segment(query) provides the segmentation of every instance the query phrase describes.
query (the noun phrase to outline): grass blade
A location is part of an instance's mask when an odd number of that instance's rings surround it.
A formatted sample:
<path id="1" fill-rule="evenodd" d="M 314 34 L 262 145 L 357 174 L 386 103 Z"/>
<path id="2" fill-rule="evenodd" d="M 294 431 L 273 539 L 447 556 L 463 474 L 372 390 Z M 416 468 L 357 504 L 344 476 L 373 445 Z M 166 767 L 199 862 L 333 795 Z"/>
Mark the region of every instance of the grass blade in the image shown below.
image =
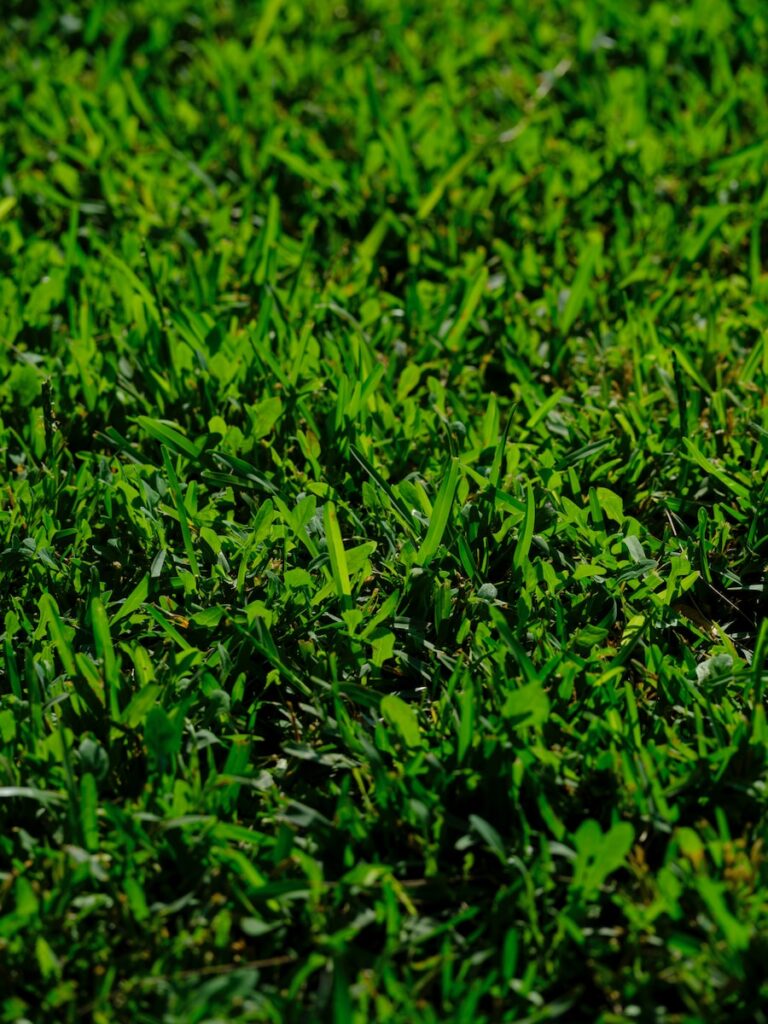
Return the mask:
<path id="1" fill-rule="evenodd" d="M 528 560 L 533 535 L 535 520 L 535 501 L 532 486 L 528 484 L 526 490 L 526 503 L 525 510 L 513 556 L 513 565 L 519 572 Z"/>
<path id="2" fill-rule="evenodd" d="M 445 533 L 459 478 L 459 466 L 458 459 L 454 457 L 450 462 L 448 470 L 443 479 L 434 504 L 428 530 L 418 551 L 416 560 L 420 566 L 425 567 L 429 564 L 436 554 Z"/>
<path id="3" fill-rule="evenodd" d="M 488 268 L 483 266 L 465 293 L 459 312 L 444 341 L 445 348 L 451 352 L 457 351 L 463 337 L 482 298 L 485 291 L 488 279 Z"/>
<path id="4" fill-rule="evenodd" d="M 194 577 L 199 578 L 200 572 L 193 544 L 183 497 L 177 476 L 175 471 L 167 448 L 162 446 L 163 461 L 175 507 L 177 512 L 185 551 Z"/>
<path id="5" fill-rule="evenodd" d="M 351 598 L 351 590 L 346 555 L 338 523 L 335 507 L 332 502 L 327 502 L 324 508 L 324 522 L 327 545 L 332 574 L 338 595 L 342 598 Z"/>

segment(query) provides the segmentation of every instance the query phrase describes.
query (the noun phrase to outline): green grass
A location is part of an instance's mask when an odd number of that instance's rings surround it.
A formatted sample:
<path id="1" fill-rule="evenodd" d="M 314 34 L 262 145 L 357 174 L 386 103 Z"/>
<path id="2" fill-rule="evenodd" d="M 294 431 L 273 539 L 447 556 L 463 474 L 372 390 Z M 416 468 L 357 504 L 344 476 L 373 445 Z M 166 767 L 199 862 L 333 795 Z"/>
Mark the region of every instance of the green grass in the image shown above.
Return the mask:
<path id="1" fill-rule="evenodd" d="M 768 727 L 765 713 L 768 532 L 768 188 L 768 14 L 761 0 L 466 2 L 279 0 L 6 2 L 0 34 L 0 442 L 6 476 L 0 494 L 0 1021 L 198 1024 L 226 1021 L 445 1022 L 711 1024 L 768 1021 Z"/>

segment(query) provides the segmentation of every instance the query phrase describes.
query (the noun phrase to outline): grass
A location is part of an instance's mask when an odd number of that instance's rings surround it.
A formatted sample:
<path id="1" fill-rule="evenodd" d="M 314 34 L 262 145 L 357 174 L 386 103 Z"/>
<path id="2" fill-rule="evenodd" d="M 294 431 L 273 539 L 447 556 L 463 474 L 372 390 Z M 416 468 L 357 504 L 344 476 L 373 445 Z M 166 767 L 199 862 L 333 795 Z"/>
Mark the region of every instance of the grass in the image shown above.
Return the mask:
<path id="1" fill-rule="evenodd" d="M 766 665 L 768 242 L 768 17 L 760 0 L 499 3 L 305 0 L 42 3 L 8 0 L 0 33 L 0 361 L 2 660 L 0 664 L 0 1021 L 122 1022 L 319 1021 L 717 1024 L 768 1020 L 768 926 Z"/>

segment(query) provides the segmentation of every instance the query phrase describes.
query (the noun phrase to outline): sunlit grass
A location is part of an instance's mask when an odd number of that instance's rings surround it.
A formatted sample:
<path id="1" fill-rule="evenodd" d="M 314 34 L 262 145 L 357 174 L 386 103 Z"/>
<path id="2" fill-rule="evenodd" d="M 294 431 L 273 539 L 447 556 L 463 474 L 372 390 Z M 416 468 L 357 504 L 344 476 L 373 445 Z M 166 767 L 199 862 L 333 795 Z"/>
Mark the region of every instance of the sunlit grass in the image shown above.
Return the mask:
<path id="1" fill-rule="evenodd" d="M 319 1021 L 716 1024 L 767 1019 L 765 625 L 768 276 L 765 272 L 768 20 L 759 0 L 679 4 L 326 2 L 29 4 L 12 0 L 0 30 L 0 360 L 2 654 L 0 658 L 0 1021 L 124 1022 Z"/>

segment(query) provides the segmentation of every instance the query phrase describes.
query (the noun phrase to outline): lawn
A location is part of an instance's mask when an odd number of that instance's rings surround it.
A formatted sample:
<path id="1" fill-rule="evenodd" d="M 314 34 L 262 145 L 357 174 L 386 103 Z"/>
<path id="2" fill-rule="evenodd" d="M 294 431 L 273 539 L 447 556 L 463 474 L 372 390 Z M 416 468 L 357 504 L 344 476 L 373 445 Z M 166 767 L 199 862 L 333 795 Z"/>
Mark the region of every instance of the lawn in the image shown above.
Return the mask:
<path id="1" fill-rule="evenodd" d="M 4 1 L 0 39 L 0 624 L 0 1023 L 215 1024 L 234 1022 L 456 1024 L 764 1024 L 768 1019 L 768 729 L 766 721 L 768 514 L 768 10 L 762 0 L 486 0 L 247 0 Z"/>

